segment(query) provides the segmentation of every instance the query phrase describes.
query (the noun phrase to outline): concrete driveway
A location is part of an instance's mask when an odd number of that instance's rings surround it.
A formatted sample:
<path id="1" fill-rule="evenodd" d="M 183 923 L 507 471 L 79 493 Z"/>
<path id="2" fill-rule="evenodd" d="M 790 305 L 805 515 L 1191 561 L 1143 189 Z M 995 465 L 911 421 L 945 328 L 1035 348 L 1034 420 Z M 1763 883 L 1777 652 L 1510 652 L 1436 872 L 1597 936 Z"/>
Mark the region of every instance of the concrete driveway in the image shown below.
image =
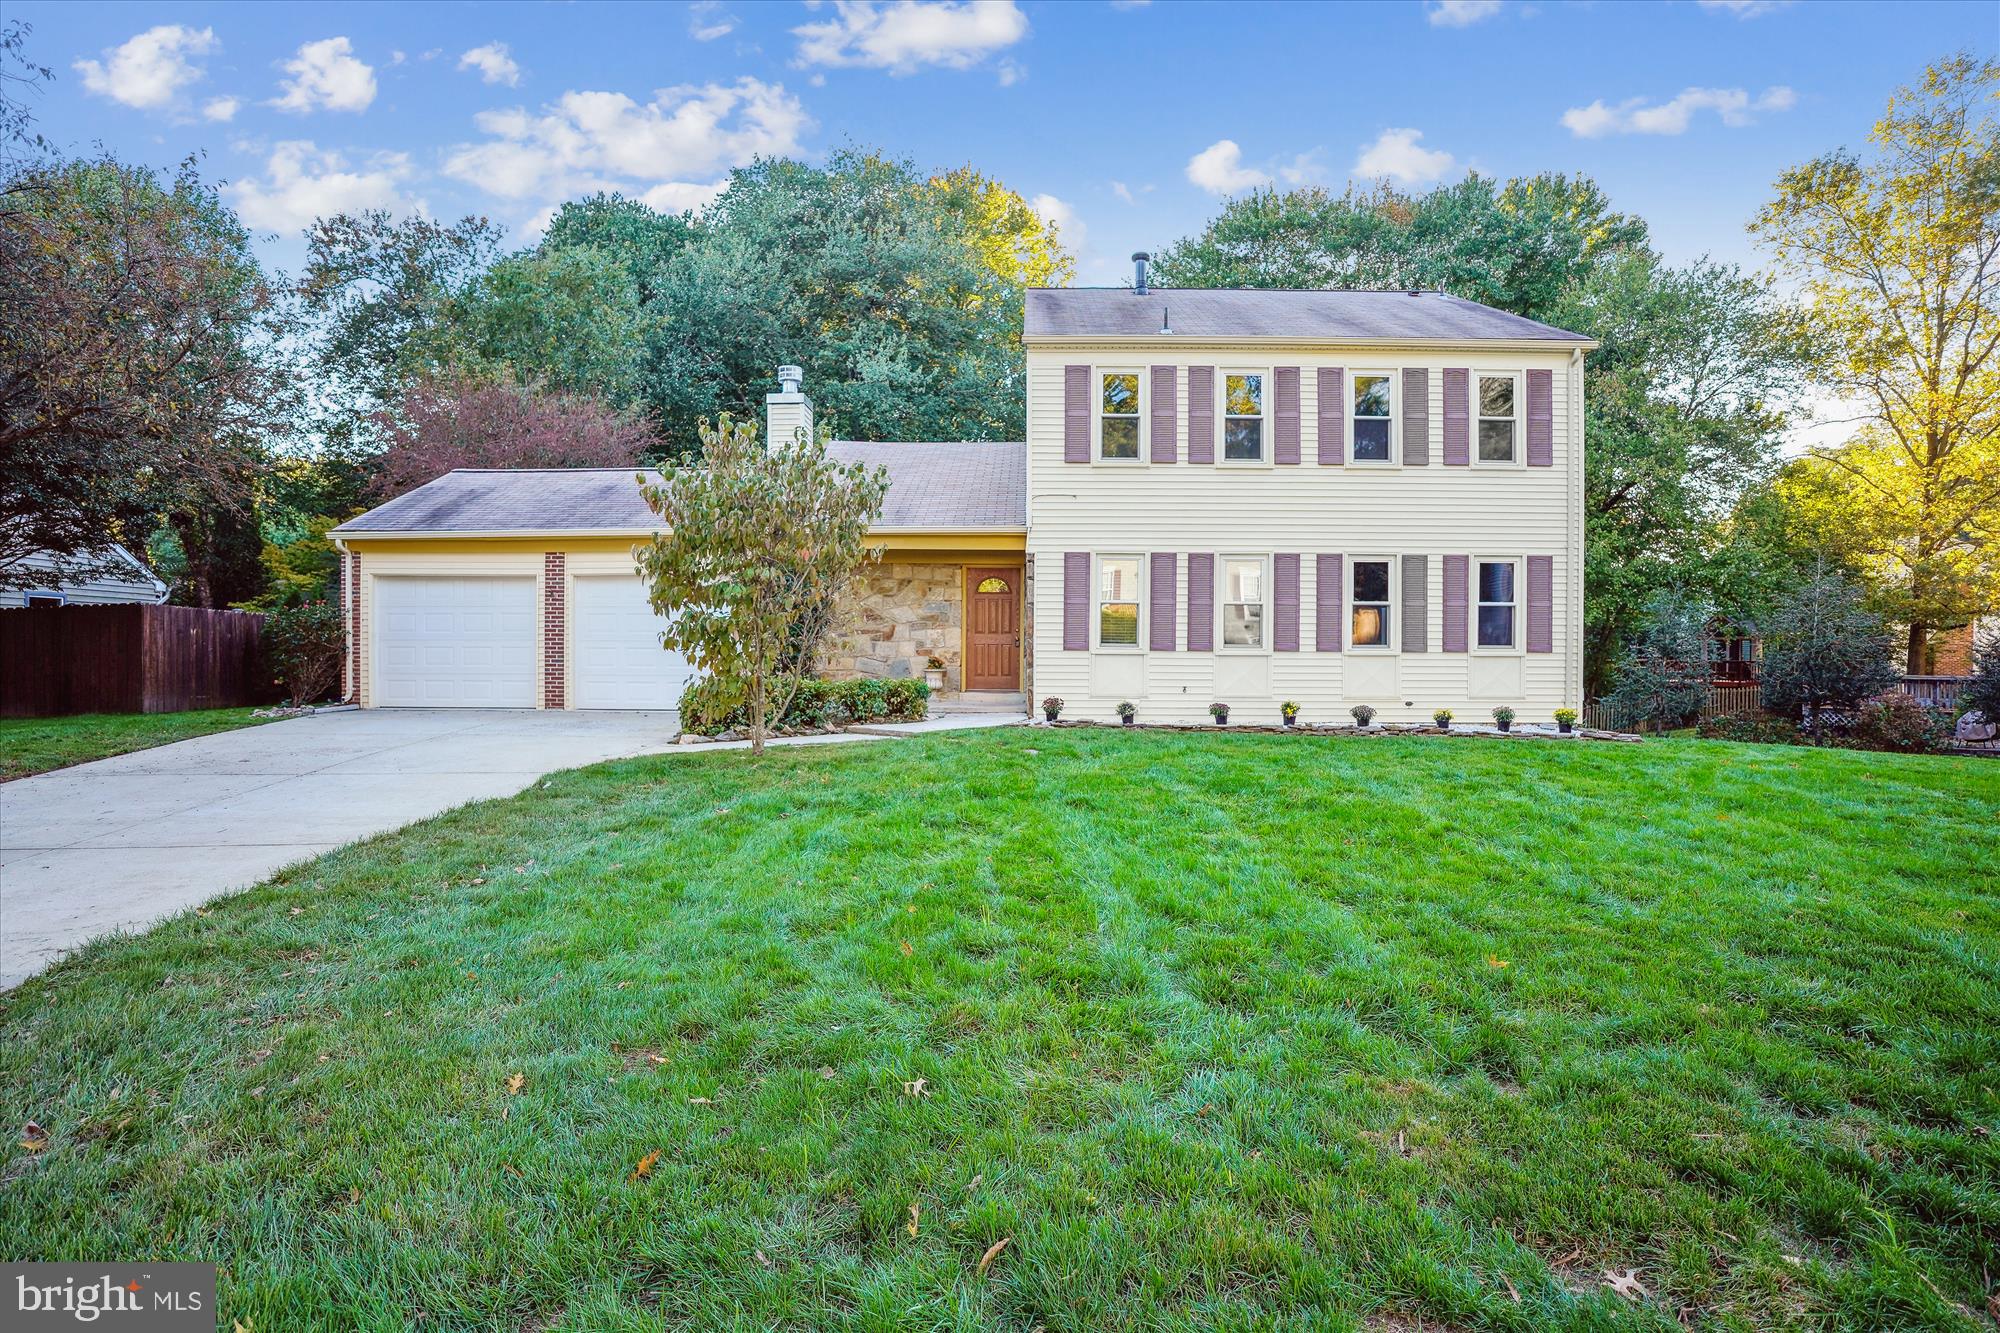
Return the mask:
<path id="1" fill-rule="evenodd" d="M 138 929 L 223 893 L 257 884 L 282 866 L 472 801 L 513 794 L 551 771 L 668 748 L 679 727 L 673 712 L 519 712 L 448 710 L 381 710 L 326 713 L 193 739 L 0 785 L 0 989 L 10 988 L 54 961 L 61 953 L 105 932 Z"/>

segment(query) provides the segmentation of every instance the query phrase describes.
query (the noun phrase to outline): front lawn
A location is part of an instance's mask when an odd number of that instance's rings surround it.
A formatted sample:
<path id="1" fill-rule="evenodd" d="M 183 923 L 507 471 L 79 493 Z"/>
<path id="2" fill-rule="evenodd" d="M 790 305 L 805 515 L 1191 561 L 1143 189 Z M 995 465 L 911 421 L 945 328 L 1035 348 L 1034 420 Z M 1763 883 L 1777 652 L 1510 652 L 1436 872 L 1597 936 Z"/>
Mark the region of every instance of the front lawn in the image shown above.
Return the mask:
<path id="1" fill-rule="evenodd" d="M 246 707 L 149 714 L 84 714 L 46 718 L 0 718 L 0 782 L 69 766 L 267 721 L 253 716 L 253 708 Z"/>
<path id="2" fill-rule="evenodd" d="M 1194 1328 L 1974 1328 L 2000 1256 L 2000 763 L 1678 741 L 1626 745 L 1010 730 L 841 747 L 639 758 L 573 772 L 289 871 L 264 888 L 80 955 L 0 1001 L 0 1117 L 47 1129 L 0 1148 L 0 1249 L 10 1258 L 198 1257 L 223 1263 L 222 1318 L 253 1329 Z"/>

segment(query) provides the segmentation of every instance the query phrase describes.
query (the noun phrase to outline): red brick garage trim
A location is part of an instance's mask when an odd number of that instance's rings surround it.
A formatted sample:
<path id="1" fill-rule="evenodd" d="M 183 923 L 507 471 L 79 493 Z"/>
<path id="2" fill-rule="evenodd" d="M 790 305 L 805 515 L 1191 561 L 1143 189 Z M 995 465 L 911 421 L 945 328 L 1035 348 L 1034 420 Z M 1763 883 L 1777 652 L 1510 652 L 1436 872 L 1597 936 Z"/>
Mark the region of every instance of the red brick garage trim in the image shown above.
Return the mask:
<path id="1" fill-rule="evenodd" d="M 566 644 L 566 555 L 561 552 L 546 552 L 544 559 L 543 602 L 543 707 L 551 709 L 565 708 Z"/>

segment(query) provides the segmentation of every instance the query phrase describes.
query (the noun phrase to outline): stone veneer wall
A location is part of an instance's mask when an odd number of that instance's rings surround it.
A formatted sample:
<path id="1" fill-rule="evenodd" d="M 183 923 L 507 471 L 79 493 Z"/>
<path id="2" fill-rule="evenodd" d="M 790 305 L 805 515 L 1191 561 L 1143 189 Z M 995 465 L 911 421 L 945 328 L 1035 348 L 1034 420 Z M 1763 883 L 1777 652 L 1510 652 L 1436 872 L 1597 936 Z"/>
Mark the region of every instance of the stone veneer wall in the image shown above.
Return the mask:
<path id="1" fill-rule="evenodd" d="M 928 658 L 934 655 L 945 661 L 946 690 L 961 690 L 964 571 L 962 565 L 903 562 L 890 559 L 874 565 L 859 576 L 827 648 L 821 654 L 820 671 L 829 678 L 921 678 Z"/>

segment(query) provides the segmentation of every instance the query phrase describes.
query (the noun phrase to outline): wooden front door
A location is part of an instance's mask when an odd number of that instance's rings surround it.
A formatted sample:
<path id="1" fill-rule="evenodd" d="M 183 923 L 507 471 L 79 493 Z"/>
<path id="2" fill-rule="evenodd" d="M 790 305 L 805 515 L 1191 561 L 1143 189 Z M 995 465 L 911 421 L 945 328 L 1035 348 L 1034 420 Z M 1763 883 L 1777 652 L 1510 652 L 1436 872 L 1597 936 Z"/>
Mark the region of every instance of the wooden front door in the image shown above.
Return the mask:
<path id="1" fill-rule="evenodd" d="M 1021 570 L 1014 567 L 968 567 L 966 571 L 967 589 L 967 639 L 963 689 L 975 691 L 1017 691 L 1020 687 Z"/>

